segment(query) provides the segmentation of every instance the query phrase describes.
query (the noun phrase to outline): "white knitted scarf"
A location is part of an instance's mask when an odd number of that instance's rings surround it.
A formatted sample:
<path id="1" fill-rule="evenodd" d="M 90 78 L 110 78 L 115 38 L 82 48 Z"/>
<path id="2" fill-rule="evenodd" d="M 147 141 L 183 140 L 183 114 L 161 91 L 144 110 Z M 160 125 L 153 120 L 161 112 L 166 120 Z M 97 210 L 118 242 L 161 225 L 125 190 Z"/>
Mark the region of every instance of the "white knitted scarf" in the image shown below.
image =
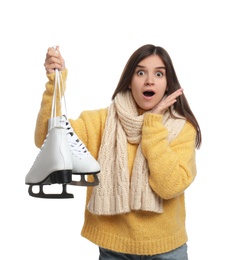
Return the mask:
<path id="1" fill-rule="evenodd" d="M 88 209 L 91 213 L 99 215 L 110 215 L 126 213 L 132 210 L 139 210 L 152 211 L 158 213 L 162 213 L 163 209 L 162 199 L 152 190 L 148 183 L 149 171 L 147 161 L 142 153 L 141 144 L 141 137 L 144 115 L 138 115 L 138 111 L 134 100 L 130 91 L 118 93 L 109 108 L 105 127 L 100 148 L 98 159 L 101 169 L 99 176 L 100 184 L 94 187 L 88 205 Z M 185 119 L 180 118 L 176 119 L 172 118 L 168 111 L 163 118 L 163 123 L 169 129 L 168 139 L 168 143 L 175 139 L 185 124 Z M 134 162 L 131 181 L 129 176 L 127 149 L 127 142 L 134 144 L 139 144 Z M 173 114 L 177 116 L 179 115 L 173 109 Z"/>

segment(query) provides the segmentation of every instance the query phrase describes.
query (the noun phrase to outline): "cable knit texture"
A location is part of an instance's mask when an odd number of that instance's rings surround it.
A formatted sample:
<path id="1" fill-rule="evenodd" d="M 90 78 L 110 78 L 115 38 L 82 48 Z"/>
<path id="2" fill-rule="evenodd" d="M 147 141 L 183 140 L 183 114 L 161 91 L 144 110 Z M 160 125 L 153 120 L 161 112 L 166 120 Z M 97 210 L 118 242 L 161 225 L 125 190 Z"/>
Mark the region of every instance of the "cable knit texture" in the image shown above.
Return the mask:
<path id="1" fill-rule="evenodd" d="M 146 112 L 143 116 L 143 121 L 141 137 L 141 147 L 143 155 L 148 163 L 149 177 L 149 185 L 153 191 L 163 200 L 163 212 L 158 214 L 151 211 L 135 210 L 126 213 L 111 215 L 99 215 L 93 214 L 85 207 L 84 225 L 81 231 L 81 235 L 90 241 L 102 247 L 112 250 L 131 254 L 146 255 L 152 255 L 167 252 L 176 248 L 187 242 L 187 237 L 185 221 L 186 212 L 185 209 L 185 191 L 195 179 L 196 173 L 195 143 L 196 131 L 190 123 L 186 122 L 180 133 L 168 144 L 168 139 L 171 131 L 164 126 L 162 116 Z M 69 119 L 70 122 L 75 132 L 97 160 L 100 149 L 108 112 L 108 108 L 102 109 L 82 112 L 76 120 Z M 46 87 L 37 120 L 35 135 L 35 141 L 38 147 L 42 145 L 47 132 L 47 123 L 50 116 L 52 102 L 54 74 L 49 74 Z M 133 166 L 139 145 L 127 142 L 127 152 L 129 179 L 130 183 L 132 179 Z M 82 191 L 87 191 L 85 198 L 87 205 L 92 195 L 93 187 L 84 187 Z M 66 79 L 67 71 L 63 71 L 62 76 Z M 84 259 L 92 259 L 92 256 L 86 255 Z M 87 177 L 91 181 L 93 177 L 91 175 Z M 74 219 L 80 216 L 73 216 Z M 80 106 L 85 106 L 85 104 L 80 104 Z"/>
<path id="2" fill-rule="evenodd" d="M 109 215 L 126 213 L 132 210 L 145 210 L 159 213 L 163 212 L 162 198 L 157 195 L 151 188 L 148 183 L 149 175 L 148 163 L 142 153 L 141 142 L 143 122 L 144 115 L 138 115 L 138 111 L 131 93 L 131 91 L 118 93 L 114 101 L 110 106 L 100 149 L 98 160 L 101 167 L 101 171 L 99 175 L 100 184 L 93 189 L 93 193 L 89 203 L 88 208 L 92 213 L 102 215 Z M 182 129 L 185 123 L 185 119 L 172 118 L 168 111 L 163 118 L 163 123 L 167 128 L 170 134 L 167 136 L 168 144 L 177 136 Z M 138 144 L 138 147 L 134 163 L 131 181 L 129 179 L 128 161 L 127 152 L 127 142 L 134 144 Z M 174 110 L 173 114 L 178 115 Z"/>

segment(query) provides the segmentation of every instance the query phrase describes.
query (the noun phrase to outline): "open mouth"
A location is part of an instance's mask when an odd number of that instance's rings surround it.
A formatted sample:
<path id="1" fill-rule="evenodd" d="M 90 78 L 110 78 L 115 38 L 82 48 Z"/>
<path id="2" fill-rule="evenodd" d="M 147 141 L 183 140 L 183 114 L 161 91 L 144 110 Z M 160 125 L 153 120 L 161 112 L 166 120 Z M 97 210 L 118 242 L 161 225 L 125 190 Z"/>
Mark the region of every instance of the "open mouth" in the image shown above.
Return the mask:
<path id="1" fill-rule="evenodd" d="M 154 95 L 155 93 L 152 91 L 147 91 L 143 92 L 143 95 L 147 97 L 150 97 Z"/>

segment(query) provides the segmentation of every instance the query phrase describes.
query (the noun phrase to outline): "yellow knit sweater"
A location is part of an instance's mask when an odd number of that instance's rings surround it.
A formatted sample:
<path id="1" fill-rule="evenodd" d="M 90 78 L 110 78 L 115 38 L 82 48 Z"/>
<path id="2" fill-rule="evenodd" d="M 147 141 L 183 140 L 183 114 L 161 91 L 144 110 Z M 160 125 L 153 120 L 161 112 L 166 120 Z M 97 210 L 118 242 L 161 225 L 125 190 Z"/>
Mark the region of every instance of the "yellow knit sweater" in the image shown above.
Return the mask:
<path id="1" fill-rule="evenodd" d="M 97 245 L 112 250 L 131 254 L 148 255 L 163 253 L 174 249 L 187 242 L 187 236 L 185 224 L 186 211 L 185 211 L 184 192 L 193 181 L 196 175 L 195 152 L 195 144 L 196 132 L 193 126 L 187 122 L 177 138 L 168 145 L 167 142 L 168 130 L 162 125 L 162 116 L 150 113 L 146 113 L 144 117 L 144 122 L 142 132 L 142 150 L 144 155 L 147 159 L 150 172 L 149 183 L 152 188 L 163 200 L 163 213 L 160 214 L 151 212 L 139 211 L 131 211 L 130 213 L 110 216 L 100 216 L 92 214 L 85 208 L 84 224 L 81 233 L 81 235 Z M 69 120 L 75 132 L 78 136 L 86 145 L 92 155 L 97 158 L 107 115 L 107 109 L 99 109 L 101 110 L 87 111 L 82 112 L 77 120 Z M 46 86 L 37 120 L 35 134 L 35 144 L 40 148 L 47 133 L 47 121 L 51 114 L 54 74 L 50 74 Z M 128 162 L 129 172 L 131 172 L 137 148 L 138 145 L 128 144 Z M 92 192 L 92 187 L 87 187 L 86 205 L 88 202 Z M 67 76 L 67 69 L 62 73 L 65 80 Z"/>

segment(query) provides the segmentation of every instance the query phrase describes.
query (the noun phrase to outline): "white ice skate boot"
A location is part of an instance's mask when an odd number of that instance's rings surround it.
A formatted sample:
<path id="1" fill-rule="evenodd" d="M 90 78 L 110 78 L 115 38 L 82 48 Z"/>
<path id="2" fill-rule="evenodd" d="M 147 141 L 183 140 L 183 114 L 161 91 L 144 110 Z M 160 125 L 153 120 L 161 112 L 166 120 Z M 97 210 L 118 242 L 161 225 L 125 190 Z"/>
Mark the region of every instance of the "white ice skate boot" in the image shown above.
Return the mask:
<path id="1" fill-rule="evenodd" d="M 48 124 L 49 129 L 54 124 L 63 128 L 66 130 L 67 137 L 71 155 L 73 169 L 72 167 L 72 175 L 80 175 L 81 179 L 78 181 L 71 180 L 73 181 L 69 184 L 81 186 L 95 186 L 99 184 L 99 179 L 98 181 L 97 175 L 100 171 L 100 166 L 99 164 L 90 153 L 86 147 L 78 137 L 75 133 L 69 122 L 64 114 L 63 116 L 59 116 L 55 118 L 49 119 L 49 126 Z M 94 179 L 91 183 L 85 180 L 85 175 L 93 175 Z M 56 124 L 54 121 L 56 118 Z"/>
<path id="2" fill-rule="evenodd" d="M 39 153 L 30 170 L 26 176 L 25 181 L 26 184 L 30 185 L 28 191 L 30 196 L 44 198 L 73 198 L 72 194 L 67 193 L 66 188 L 66 184 L 72 182 L 72 165 L 71 156 L 66 135 L 65 129 L 56 127 L 51 129 L 48 133 Z M 45 194 L 43 191 L 43 185 L 49 185 L 55 183 L 63 184 L 63 189 L 61 194 Z M 34 193 L 32 189 L 34 185 L 39 185 L 40 189 L 38 193 Z"/>

